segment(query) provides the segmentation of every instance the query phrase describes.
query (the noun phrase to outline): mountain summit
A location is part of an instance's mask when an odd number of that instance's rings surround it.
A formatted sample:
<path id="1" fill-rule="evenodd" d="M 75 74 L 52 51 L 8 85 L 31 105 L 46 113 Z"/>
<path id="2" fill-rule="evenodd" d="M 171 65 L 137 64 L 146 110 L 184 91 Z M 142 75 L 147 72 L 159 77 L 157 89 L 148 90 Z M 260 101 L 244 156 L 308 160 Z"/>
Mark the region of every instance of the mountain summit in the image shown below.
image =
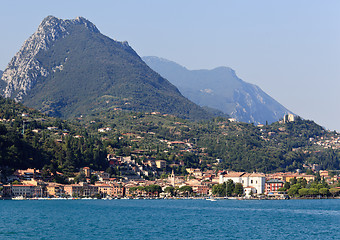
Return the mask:
<path id="1" fill-rule="evenodd" d="M 42 21 L 37 30 L 30 38 L 26 40 L 24 44 L 20 50 L 12 59 L 5 71 L 2 80 L 8 83 L 3 94 L 6 97 L 11 97 L 20 101 L 35 84 L 39 77 L 46 77 L 49 73 L 36 58 L 39 52 L 48 50 L 55 41 L 70 34 L 70 27 L 74 25 L 80 25 L 84 26 L 89 30 L 93 32 L 99 33 L 99 30 L 90 22 L 84 18 L 80 17 L 73 20 L 63 20 L 52 16 L 48 16 Z"/>
<path id="2" fill-rule="evenodd" d="M 125 42 L 115 41 L 101 34 L 94 24 L 82 17 L 71 20 L 63 20 L 49 15 L 42 22 L 35 33 L 27 39 L 22 47 L 7 66 L 1 79 L 1 85 L 6 85 L 2 89 L 2 95 L 21 101 L 26 105 L 40 110 L 51 115 L 66 118 L 94 112 L 119 108 L 136 111 L 155 111 L 172 114 L 185 118 L 198 119 L 208 118 L 210 115 L 204 110 L 181 95 L 177 88 L 146 65 L 131 47 Z"/>
<path id="3" fill-rule="evenodd" d="M 234 70 L 227 67 L 220 67 L 210 70 L 189 70 L 182 66 L 166 59 L 151 56 L 142 58 L 153 70 L 159 73 L 177 87 L 183 95 L 195 103 L 201 106 L 205 106 L 217 109 L 240 121 L 250 123 L 269 123 L 277 121 L 286 114 L 291 112 L 255 85 L 247 83 L 238 78 Z"/>

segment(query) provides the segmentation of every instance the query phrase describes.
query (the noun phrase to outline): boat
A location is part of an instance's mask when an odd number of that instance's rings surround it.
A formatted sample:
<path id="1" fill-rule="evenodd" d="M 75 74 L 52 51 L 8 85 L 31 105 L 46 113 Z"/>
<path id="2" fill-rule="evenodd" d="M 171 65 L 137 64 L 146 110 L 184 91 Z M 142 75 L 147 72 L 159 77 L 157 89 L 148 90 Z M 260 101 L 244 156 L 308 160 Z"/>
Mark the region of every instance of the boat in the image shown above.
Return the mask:
<path id="1" fill-rule="evenodd" d="M 15 196 L 17 197 L 13 197 L 12 200 L 24 200 L 27 199 L 22 196 Z"/>

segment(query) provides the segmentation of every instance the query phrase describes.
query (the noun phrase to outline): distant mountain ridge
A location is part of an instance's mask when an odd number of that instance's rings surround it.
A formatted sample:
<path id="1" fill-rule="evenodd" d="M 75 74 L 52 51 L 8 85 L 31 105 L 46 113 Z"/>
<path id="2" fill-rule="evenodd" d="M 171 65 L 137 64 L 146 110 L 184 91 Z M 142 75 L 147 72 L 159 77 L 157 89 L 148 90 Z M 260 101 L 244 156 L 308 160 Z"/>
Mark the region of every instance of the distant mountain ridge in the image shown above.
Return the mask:
<path id="1" fill-rule="evenodd" d="M 210 70 L 189 70 L 182 66 L 172 61 L 154 56 L 151 56 L 142 58 L 149 66 L 179 88 L 182 94 L 200 106 L 206 106 L 217 109 L 231 116 L 239 121 L 260 124 L 271 123 L 279 120 L 286 114 L 291 112 L 255 85 L 247 83 L 237 77 L 233 69 L 226 67 L 220 67 Z"/>
<path id="2" fill-rule="evenodd" d="M 71 20 L 63 20 L 49 15 L 42 22 L 35 33 L 27 39 L 22 47 L 9 63 L 2 76 L 2 95 L 20 101 L 26 105 L 40 110 L 53 116 L 67 118 L 95 112 L 119 109 L 138 111 L 156 111 L 176 115 L 180 117 L 194 119 L 206 119 L 212 117 L 209 113 L 181 95 L 177 88 L 146 65 L 132 48 L 125 42 L 119 42 L 102 35 L 94 24 L 82 17 Z"/>

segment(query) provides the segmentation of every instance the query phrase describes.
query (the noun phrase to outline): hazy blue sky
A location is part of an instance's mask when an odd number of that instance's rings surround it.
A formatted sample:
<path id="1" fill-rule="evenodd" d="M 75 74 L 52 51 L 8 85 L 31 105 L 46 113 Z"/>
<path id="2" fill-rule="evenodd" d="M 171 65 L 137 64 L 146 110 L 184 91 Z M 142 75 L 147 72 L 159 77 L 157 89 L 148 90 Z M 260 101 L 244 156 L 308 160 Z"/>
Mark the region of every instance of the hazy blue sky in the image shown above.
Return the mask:
<path id="1" fill-rule="evenodd" d="M 0 2 L 0 32 L 0 69 L 4 70 L 10 60 L 20 48 L 25 40 L 35 31 L 42 20 L 48 15 L 70 19 L 81 15 L 93 22 L 103 34 L 121 41 L 128 41 L 140 56 L 158 56 L 174 61 L 190 69 L 209 69 L 221 66 L 228 66 L 234 69 L 239 77 L 245 81 L 259 86 L 266 92 L 290 110 L 304 118 L 313 120 L 331 130 L 340 130 L 340 1 L 336 0 L 236 0 L 232 1 L 226 0 L 217 1 L 183 0 L 87 1 L 64 0 L 56 1 L 7 1 Z"/>

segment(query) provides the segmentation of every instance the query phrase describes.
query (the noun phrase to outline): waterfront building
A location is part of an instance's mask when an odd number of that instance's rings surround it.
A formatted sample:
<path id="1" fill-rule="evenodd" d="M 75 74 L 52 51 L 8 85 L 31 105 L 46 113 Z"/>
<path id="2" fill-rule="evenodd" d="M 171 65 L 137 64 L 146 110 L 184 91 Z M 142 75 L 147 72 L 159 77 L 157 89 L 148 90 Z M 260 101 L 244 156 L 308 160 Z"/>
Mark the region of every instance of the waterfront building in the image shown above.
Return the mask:
<path id="1" fill-rule="evenodd" d="M 70 195 L 68 196 L 86 197 L 90 197 L 94 195 L 98 194 L 98 186 L 92 185 L 83 182 L 79 184 L 75 184 L 65 185 L 64 188 L 65 194 Z"/>
<path id="2" fill-rule="evenodd" d="M 112 186 L 108 184 L 97 184 L 97 183 L 94 185 L 98 187 L 98 192 L 103 196 L 112 196 L 113 194 L 113 186 Z"/>
<path id="3" fill-rule="evenodd" d="M 265 189 L 265 175 L 260 173 L 255 173 L 235 172 L 222 172 L 224 173 L 220 173 L 219 179 L 219 183 L 221 184 L 228 181 L 229 179 L 233 180 L 234 183 L 240 183 L 242 184 L 244 188 L 249 187 L 249 186 L 255 188 L 257 194 L 263 194 Z"/>
<path id="4" fill-rule="evenodd" d="M 271 179 L 267 181 L 266 180 L 265 187 L 265 194 L 273 193 L 277 193 L 279 188 L 282 188 L 284 185 L 284 181 L 283 181 L 276 179 Z"/>
<path id="5" fill-rule="evenodd" d="M 256 195 L 257 189 L 251 186 L 247 186 L 249 187 L 245 187 L 244 190 L 245 196 L 248 198 L 254 195 L 255 193 Z"/>
<path id="6" fill-rule="evenodd" d="M 124 196 L 125 194 L 125 186 L 124 188 L 121 184 L 117 183 L 112 183 L 112 187 L 113 187 L 112 191 L 112 195 L 110 196 L 120 198 Z"/>
<path id="7" fill-rule="evenodd" d="M 48 185 L 46 187 L 47 192 L 48 196 L 53 197 L 61 197 L 64 193 L 64 185 L 56 183 L 48 183 Z"/>
<path id="8" fill-rule="evenodd" d="M 11 185 L 11 191 L 10 196 L 15 197 L 21 197 L 30 198 L 34 196 L 35 190 L 35 186 L 30 184 L 28 185 L 24 185 L 14 184 L 16 185 Z"/>

